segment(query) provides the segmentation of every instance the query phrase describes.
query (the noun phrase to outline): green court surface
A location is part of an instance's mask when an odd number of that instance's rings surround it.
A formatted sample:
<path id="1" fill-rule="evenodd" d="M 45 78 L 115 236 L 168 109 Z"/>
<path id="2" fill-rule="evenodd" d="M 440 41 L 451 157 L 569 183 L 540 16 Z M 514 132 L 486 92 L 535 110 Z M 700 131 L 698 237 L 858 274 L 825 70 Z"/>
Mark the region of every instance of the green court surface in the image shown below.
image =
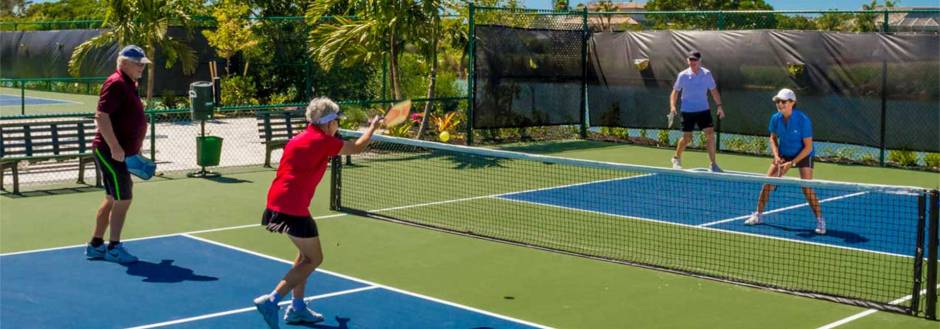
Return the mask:
<path id="1" fill-rule="evenodd" d="M 26 89 L 25 94 L 27 101 L 24 109 L 19 101 L 12 105 L 4 103 L 0 107 L 0 116 L 8 116 L 21 115 L 25 111 L 25 115 L 39 115 L 69 113 L 93 113 L 96 109 L 98 99 L 98 95 L 88 95 L 32 90 Z M 0 95 L 6 98 L 14 97 L 18 99 L 22 96 L 20 88 L 12 88 L 0 87 Z M 58 101 L 51 104 L 42 101 Z"/>
<path id="2" fill-rule="evenodd" d="M 318 220 L 325 257 L 323 268 L 402 289 L 552 327 L 567 328 L 818 328 L 865 311 L 863 308 L 675 274 L 549 252 L 328 211 L 329 184 L 323 180 L 310 210 Z M 257 224 L 264 206 L 265 194 L 275 172 L 260 169 L 252 172 L 230 173 L 221 179 L 158 178 L 135 185 L 135 199 L 125 230 L 125 239 L 197 231 L 194 235 L 284 259 L 293 259 L 296 251 L 286 238 L 266 232 Z M 82 244 L 88 240 L 96 208 L 102 197 L 101 190 L 85 189 L 81 192 L 29 193 L 22 197 L 0 196 L 0 253 Z M 513 149 L 595 160 L 664 166 L 672 152 L 668 150 L 595 142 L 572 141 L 512 146 Z M 940 174 L 879 168 L 817 164 L 817 179 L 932 187 L 940 186 Z M 892 313 L 878 312 L 844 324 L 841 328 L 938 328 L 938 322 Z M 719 161 L 726 170 L 761 172 L 766 168 L 769 159 L 734 155 L 719 155 Z M 706 154 L 692 151 L 686 155 L 685 167 L 706 167 Z M 166 250 L 171 254 L 186 250 Z"/>

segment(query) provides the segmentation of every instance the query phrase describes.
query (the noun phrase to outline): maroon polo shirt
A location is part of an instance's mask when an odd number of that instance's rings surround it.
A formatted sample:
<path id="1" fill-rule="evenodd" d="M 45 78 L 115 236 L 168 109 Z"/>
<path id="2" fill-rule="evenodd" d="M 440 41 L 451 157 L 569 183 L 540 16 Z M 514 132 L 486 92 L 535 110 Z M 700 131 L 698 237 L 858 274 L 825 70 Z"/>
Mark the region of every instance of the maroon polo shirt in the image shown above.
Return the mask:
<path id="1" fill-rule="evenodd" d="M 274 180 L 268 191 L 267 202 L 267 209 L 293 216 L 310 216 L 309 207 L 316 188 L 327 168 L 330 157 L 337 155 L 343 147 L 343 140 L 337 137 L 330 136 L 314 125 L 308 125 L 305 131 L 290 139 L 286 145 Z"/>
<path id="2" fill-rule="evenodd" d="M 146 132 L 147 122 L 142 103 L 138 94 L 135 81 L 118 69 L 117 71 L 108 77 L 101 88 L 97 111 L 108 114 L 111 122 L 113 131 L 121 147 L 127 156 L 138 154 Z M 92 144 L 96 147 L 110 149 L 103 137 L 99 129 Z"/>

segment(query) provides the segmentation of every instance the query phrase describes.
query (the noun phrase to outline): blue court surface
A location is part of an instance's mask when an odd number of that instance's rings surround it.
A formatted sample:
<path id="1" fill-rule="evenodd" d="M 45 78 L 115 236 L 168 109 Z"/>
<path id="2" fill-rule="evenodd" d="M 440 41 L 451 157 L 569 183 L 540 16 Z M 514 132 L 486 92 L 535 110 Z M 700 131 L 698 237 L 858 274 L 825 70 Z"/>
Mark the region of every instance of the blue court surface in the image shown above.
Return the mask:
<path id="1" fill-rule="evenodd" d="M 1 328 L 135 328 L 175 327 L 182 328 L 267 328 L 251 302 L 254 297 L 269 292 L 290 266 L 289 262 L 186 235 L 128 241 L 127 245 L 142 261 L 129 265 L 86 260 L 83 255 L 84 247 L 73 247 L 43 251 L 10 254 L 0 257 L 0 291 L 4 299 L 0 309 Z M 535 328 L 541 326 L 430 298 L 325 271 L 317 270 L 307 284 L 308 305 L 324 315 L 325 322 L 303 326 L 317 328 Z M 295 328 L 282 322 L 281 328 Z M 286 307 L 281 307 L 281 318 Z"/>
<path id="2" fill-rule="evenodd" d="M 43 105 L 66 104 L 73 104 L 76 102 L 70 101 L 36 97 L 25 96 L 25 105 Z M 0 106 L 18 106 L 23 103 L 23 99 L 19 96 L 0 94 Z"/>
<path id="3" fill-rule="evenodd" d="M 916 196 L 852 190 L 815 189 L 829 230 L 826 235 L 814 234 L 816 221 L 799 187 L 793 186 L 780 186 L 773 192 L 765 209 L 763 224 L 750 226 L 742 223 L 754 211 L 762 184 L 736 182 L 715 178 L 648 174 L 617 179 L 499 195 L 502 199 L 605 215 L 713 230 L 827 246 L 909 257 L 914 255 L 918 220 Z"/>

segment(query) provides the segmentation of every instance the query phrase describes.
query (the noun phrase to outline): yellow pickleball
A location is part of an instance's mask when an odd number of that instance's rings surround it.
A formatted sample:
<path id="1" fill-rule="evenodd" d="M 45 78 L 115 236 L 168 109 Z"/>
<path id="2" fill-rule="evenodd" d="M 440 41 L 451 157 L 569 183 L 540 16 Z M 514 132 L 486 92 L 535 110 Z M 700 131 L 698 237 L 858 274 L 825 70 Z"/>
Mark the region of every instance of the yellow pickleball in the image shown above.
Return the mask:
<path id="1" fill-rule="evenodd" d="M 439 140 L 442 142 L 446 142 L 449 140 L 450 136 L 450 134 L 446 131 L 444 131 L 439 134 Z"/>

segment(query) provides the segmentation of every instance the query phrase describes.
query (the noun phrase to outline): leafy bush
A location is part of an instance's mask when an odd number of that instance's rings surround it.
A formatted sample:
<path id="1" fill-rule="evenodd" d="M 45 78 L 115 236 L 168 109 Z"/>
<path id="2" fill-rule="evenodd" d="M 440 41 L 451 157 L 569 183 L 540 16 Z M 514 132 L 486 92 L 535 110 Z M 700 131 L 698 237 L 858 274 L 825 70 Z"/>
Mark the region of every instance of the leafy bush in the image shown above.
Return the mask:
<path id="1" fill-rule="evenodd" d="M 352 130 L 356 130 L 365 123 L 368 122 L 368 114 L 365 110 L 360 107 L 356 106 L 343 106 L 343 113 L 346 115 L 346 119 L 340 121 L 340 125 L 343 129 Z"/>
<path id="2" fill-rule="evenodd" d="M 298 91 L 296 87 L 290 86 L 285 91 L 280 93 L 276 93 L 270 96 L 268 103 L 271 104 L 282 104 L 295 102 L 299 99 L 298 95 Z"/>
<path id="3" fill-rule="evenodd" d="M 657 138 L 658 142 L 662 145 L 667 145 L 665 146 L 671 145 L 670 140 L 669 131 L 667 130 L 660 130 L 657 136 Z"/>
<path id="4" fill-rule="evenodd" d="M 924 162 L 926 163 L 927 167 L 934 168 L 940 168 L 940 153 L 927 153 L 924 158 Z"/>
<path id="5" fill-rule="evenodd" d="M 242 105 L 249 104 L 254 105 L 259 103 L 258 99 L 254 98 L 257 92 L 253 79 L 250 77 L 233 76 L 222 79 L 221 86 L 221 100 L 224 105 Z"/>
<path id="6" fill-rule="evenodd" d="M 460 123 L 459 112 L 452 112 L 442 115 L 431 115 L 431 121 L 436 131 L 439 134 L 443 132 L 453 133 L 456 129 L 456 128 Z"/>
<path id="7" fill-rule="evenodd" d="M 918 163 L 917 155 L 914 151 L 902 150 L 891 150 L 888 155 L 889 161 L 893 162 L 902 166 L 916 166 Z"/>

